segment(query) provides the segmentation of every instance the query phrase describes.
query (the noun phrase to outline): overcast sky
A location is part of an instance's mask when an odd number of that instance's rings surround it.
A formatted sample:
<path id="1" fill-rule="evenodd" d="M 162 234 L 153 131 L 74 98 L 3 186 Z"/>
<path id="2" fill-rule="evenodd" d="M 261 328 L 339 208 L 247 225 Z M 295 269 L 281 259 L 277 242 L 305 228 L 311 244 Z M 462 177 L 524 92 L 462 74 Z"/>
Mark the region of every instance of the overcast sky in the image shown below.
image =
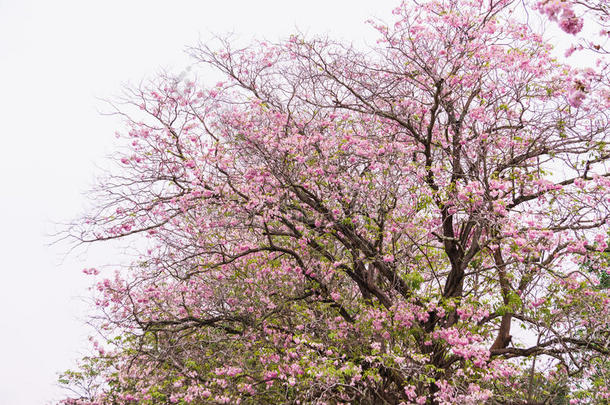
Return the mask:
<path id="1" fill-rule="evenodd" d="M 396 0 L 333 0 L 283 1 L 269 0 L 194 1 L 108 0 L 103 1 L 31 0 L 0 0 L 0 123 L 1 127 L 0 194 L 0 405 L 40 405 L 62 398 L 56 383 L 58 372 L 71 367 L 86 350 L 89 331 L 84 326 L 88 280 L 81 272 L 82 268 L 113 262 L 117 256 L 111 248 L 103 247 L 59 261 L 66 248 L 49 246 L 53 223 L 74 219 L 85 205 L 84 193 L 94 182 L 98 165 L 104 165 L 104 156 L 111 153 L 117 122 L 98 113 L 104 107 L 98 98 L 110 98 L 120 92 L 121 85 L 128 82 L 136 83 L 163 68 L 179 72 L 191 62 L 182 50 L 213 33 L 235 32 L 245 39 L 257 37 L 272 40 L 287 36 L 297 28 L 310 34 L 319 33 L 345 39 L 374 38 L 371 29 L 362 22 L 372 15 L 388 18 Z"/>

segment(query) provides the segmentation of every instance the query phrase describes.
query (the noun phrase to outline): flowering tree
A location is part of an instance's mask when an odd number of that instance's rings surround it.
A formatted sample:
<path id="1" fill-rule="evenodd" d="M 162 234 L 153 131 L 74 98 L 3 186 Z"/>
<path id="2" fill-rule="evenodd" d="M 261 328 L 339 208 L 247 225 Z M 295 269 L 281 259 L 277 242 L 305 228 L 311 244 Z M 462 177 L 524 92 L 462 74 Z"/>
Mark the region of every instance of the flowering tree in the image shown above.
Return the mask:
<path id="1" fill-rule="evenodd" d="M 588 83 L 592 80 L 605 83 L 604 99 L 610 97 L 608 90 L 610 86 L 610 65 L 608 59 L 610 52 L 607 42 L 610 35 L 610 6 L 606 0 L 595 1 L 551 0 L 543 0 L 535 3 L 534 8 L 554 22 L 565 32 L 573 36 L 572 44 L 566 51 L 565 56 L 570 57 L 576 51 L 580 52 L 585 51 L 591 62 L 593 56 L 597 56 L 595 63 L 582 72 L 581 76 L 573 78 L 574 95 L 578 94 L 583 99 L 588 91 Z M 585 19 L 588 24 L 585 28 Z"/>
<path id="2" fill-rule="evenodd" d="M 604 44 L 610 33 L 610 5 L 604 0 L 591 1 L 555 0 L 543 0 L 535 3 L 534 8 L 547 16 L 549 20 L 556 22 L 563 31 L 569 34 L 575 35 L 582 32 L 585 18 L 589 16 L 589 22 L 593 23 L 598 29 L 598 34 L 599 38 L 595 40 L 591 38 L 584 40 L 581 46 L 585 46 L 604 53 L 609 53 Z"/>
<path id="3" fill-rule="evenodd" d="M 69 230 L 78 241 L 91 242 L 145 234 L 149 246 L 128 270 L 98 283 L 99 328 L 109 340 L 96 347 L 98 354 L 83 361 L 83 368 L 61 377 L 81 398 L 64 400 L 67 404 L 266 403 L 436 403 L 602 403 L 610 398 L 610 298 L 606 290 L 608 223 L 610 205 L 608 100 L 602 80 L 554 61 L 548 44 L 527 26 L 511 19 L 511 3 L 506 1 L 438 0 L 413 7 L 404 4 L 395 10 L 396 21 L 390 25 L 371 22 L 381 35 L 376 47 L 365 52 L 325 39 L 309 40 L 296 36 L 281 44 L 262 43 L 236 50 L 226 40 L 214 49 L 203 45 L 191 50 L 196 59 L 222 72 L 227 79 L 211 88 L 166 76 L 130 93 L 117 110 L 127 121 L 125 148 L 115 156 L 124 168 L 101 183 L 96 195 L 99 209 Z M 586 88 L 578 86 L 577 77 L 588 77 Z"/>

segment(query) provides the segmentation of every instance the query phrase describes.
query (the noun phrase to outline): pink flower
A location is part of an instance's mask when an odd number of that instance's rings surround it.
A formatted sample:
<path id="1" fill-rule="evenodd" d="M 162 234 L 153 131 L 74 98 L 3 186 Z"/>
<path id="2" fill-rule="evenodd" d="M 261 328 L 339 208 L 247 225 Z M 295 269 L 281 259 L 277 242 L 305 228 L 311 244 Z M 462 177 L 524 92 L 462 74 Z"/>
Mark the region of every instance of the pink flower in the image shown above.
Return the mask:
<path id="1" fill-rule="evenodd" d="M 576 34 L 581 31 L 583 26 L 583 22 L 582 18 L 575 17 L 562 18 L 558 25 L 567 33 L 572 34 Z"/>
<path id="2" fill-rule="evenodd" d="M 575 90 L 571 90 L 568 94 L 568 102 L 571 106 L 575 108 L 579 108 L 582 104 L 585 98 L 585 94 L 582 90 L 578 90 L 574 89 Z"/>

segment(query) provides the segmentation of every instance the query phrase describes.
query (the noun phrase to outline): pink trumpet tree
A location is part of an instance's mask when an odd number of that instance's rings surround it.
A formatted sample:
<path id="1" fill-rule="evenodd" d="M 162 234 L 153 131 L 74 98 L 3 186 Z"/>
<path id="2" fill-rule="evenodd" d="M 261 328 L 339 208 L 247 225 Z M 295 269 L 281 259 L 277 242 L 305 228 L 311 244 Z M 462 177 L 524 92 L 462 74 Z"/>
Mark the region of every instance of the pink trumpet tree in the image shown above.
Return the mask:
<path id="1" fill-rule="evenodd" d="M 96 345 L 97 354 L 83 360 L 82 369 L 65 373 L 61 380 L 79 394 L 65 404 L 294 404 L 478 404 L 607 403 L 610 399 L 610 298 L 608 294 L 608 222 L 610 210 L 608 91 L 597 77 L 556 62 L 542 37 L 512 18 L 510 1 L 436 0 L 417 5 L 401 4 L 391 25 L 370 22 L 379 33 L 378 45 L 365 51 L 325 39 L 310 40 L 295 36 L 280 44 L 261 43 L 235 50 L 227 40 L 214 48 L 202 45 L 191 50 L 194 58 L 224 74 L 225 80 L 210 88 L 166 75 L 130 92 L 118 110 L 127 120 L 124 148 L 115 157 L 122 167 L 100 185 L 95 195 L 100 207 L 69 230 L 70 235 L 83 243 L 142 236 L 148 245 L 131 267 L 97 283 L 98 326 L 108 340 Z"/>

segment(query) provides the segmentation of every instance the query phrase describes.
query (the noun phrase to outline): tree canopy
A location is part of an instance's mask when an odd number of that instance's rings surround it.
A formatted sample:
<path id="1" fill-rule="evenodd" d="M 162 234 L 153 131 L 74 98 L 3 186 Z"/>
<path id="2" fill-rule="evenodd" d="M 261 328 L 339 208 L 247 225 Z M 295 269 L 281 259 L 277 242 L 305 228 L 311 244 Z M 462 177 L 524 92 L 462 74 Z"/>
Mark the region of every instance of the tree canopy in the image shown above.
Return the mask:
<path id="1" fill-rule="evenodd" d="M 610 210 L 608 86 L 601 44 L 574 39 L 577 50 L 591 49 L 603 58 L 597 66 L 583 70 L 557 61 L 542 35 L 520 20 L 523 4 L 509 1 L 435 0 L 422 3 L 405 2 L 395 9 L 392 23 L 370 22 L 380 35 L 376 46 L 365 50 L 328 39 L 294 36 L 282 43 L 259 42 L 236 49 L 228 39 L 190 49 L 195 60 L 222 73 L 226 79 L 210 87 L 166 74 L 130 91 L 116 106 L 125 119 L 122 148 L 113 156 L 121 167 L 101 181 L 94 194 L 99 206 L 66 232 L 81 243 L 133 237 L 145 238 L 147 246 L 131 266 L 97 283 L 98 326 L 107 340 L 95 344 L 96 354 L 84 359 L 79 370 L 63 373 L 61 381 L 78 393 L 65 404 L 281 404 L 453 404 L 527 404 L 607 403 L 610 398 L 610 302 L 608 291 L 608 222 Z M 532 5 L 570 34 L 578 34 L 591 13 L 590 24 L 607 24 L 607 4 L 548 1 Z"/>

